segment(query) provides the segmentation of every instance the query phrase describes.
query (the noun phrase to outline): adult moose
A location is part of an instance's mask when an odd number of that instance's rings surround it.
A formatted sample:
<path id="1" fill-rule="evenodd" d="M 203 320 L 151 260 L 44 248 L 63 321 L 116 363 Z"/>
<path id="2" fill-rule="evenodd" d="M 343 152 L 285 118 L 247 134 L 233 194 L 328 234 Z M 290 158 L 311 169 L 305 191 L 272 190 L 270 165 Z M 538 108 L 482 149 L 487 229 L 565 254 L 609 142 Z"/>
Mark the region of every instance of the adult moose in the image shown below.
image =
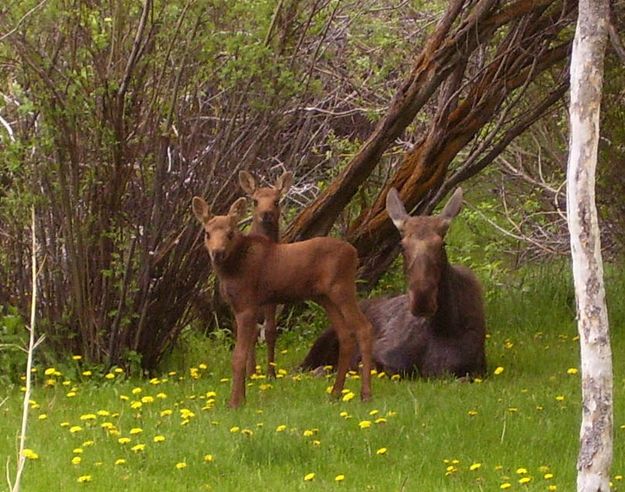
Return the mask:
<path id="1" fill-rule="evenodd" d="M 250 234 L 259 234 L 276 243 L 280 240 L 279 220 L 281 215 L 280 202 L 282 197 L 291 186 L 293 179 L 292 173 L 286 171 L 278 178 L 274 186 L 259 187 L 254 178 L 249 172 L 242 170 L 239 174 L 239 183 L 242 188 L 252 200 L 254 206 Z M 263 323 L 264 333 L 267 344 L 267 373 L 269 377 L 275 378 L 275 348 L 277 337 L 276 314 L 276 304 L 262 306 L 259 322 Z M 247 363 L 247 374 L 249 375 L 255 372 L 255 351 L 253 347 L 249 352 Z M 258 330 L 254 338 L 254 340 L 258 340 Z"/>
<path id="2" fill-rule="evenodd" d="M 336 331 L 339 343 L 337 376 L 332 390 L 333 396 L 339 396 L 343 388 L 347 371 L 357 340 L 363 363 L 360 399 L 367 400 L 371 397 L 372 333 L 371 324 L 359 309 L 356 297 L 355 279 L 358 261 L 356 249 L 349 244 L 336 238 L 323 237 L 287 244 L 276 243 L 260 235 L 243 235 L 238 228 L 238 221 L 246 207 L 246 198 L 240 198 L 232 204 L 227 215 L 213 216 L 208 205 L 202 198 L 194 197 L 192 203 L 194 214 L 203 226 L 205 246 L 209 253 L 213 268 L 219 279 L 222 296 L 230 305 L 236 319 L 237 337 L 232 359 L 233 381 L 229 405 L 239 407 L 245 399 L 245 369 L 248 353 L 252 350 L 257 321 L 261 308 L 268 305 L 295 301 L 312 300 L 320 304 L 325 310 Z"/>
<path id="3" fill-rule="evenodd" d="M 373 358 L 377 368 L 386 372 L 429 377 L 452 375 L 458 377 L 482 375 L 485 371 L 486 365 L 484 346 L 485 330 L 483 301 L 479 281 L 467 267 L 449 264 L 446 253 L 444 239 L 452 220 L 461 209 L 463 194 L 459 187 L 438 216 L 408 216 L 396 190 L 392 188 L 387 195 L 386 204 L 387 213 L 401 234 L 401 243 L 408 286 L 408 293 L 397 297 L 368 300 L 361 303 L 361 308 L 374 327 Z M 330 328 L 317 339 L 301 366 L 304 370 L 326 365 L 335 365 L 337 358 L 337 346 L 335 332 Z M 352 367 L 358 363 L 356 356 L 351 363 Z"/>

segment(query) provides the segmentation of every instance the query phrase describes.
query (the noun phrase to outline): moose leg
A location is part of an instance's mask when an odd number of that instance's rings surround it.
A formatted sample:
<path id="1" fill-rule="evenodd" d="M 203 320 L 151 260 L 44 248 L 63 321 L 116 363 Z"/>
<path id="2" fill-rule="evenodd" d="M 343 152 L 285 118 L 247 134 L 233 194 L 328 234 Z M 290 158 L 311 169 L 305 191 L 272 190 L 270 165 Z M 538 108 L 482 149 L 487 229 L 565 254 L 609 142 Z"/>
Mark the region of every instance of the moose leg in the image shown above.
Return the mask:
<path id="1" fill-rule="evenodd" d="M 371 397 L 371 379 L 372 359 L 372 343 L 373 329 L 369 321 L 364 315 L 358 306 L 355 291 L 347 293 L 340 297 L 341 302 L 339 306 L 342 317 L 346 320 L 349 331 L 349 338 L 353 339 L 353 333 L 357 339 L 362 361 L 361 388 L 361 400 L 368 401 Z"/>
<path id="2" fill-rule="evenodd" d="M 248 353 L 246 364 L 246 371 L 247 377 L 251 377 L 252 375 L 256 373 L 256 346 L 259 336 L 259 329 L 255 324 L 254 328 L 254 332 L 252 341 L 252 345 Z"/>
<path id="3" fill-rule="evenodd" d="M 237 336 L 232 359 L 232 386 L 229 404 L 230 408 L 236 408 L 240 406 L 245 399 L 246 369 L 246 363 L 248 359 L 250 350 L 254 350 L 254 336 L 256 332 L 256 310 L 248 310 L 235 314 L 237 327 Z"/>
<path id="4" fill-rule="evenodd" d="M 329 319 L 336 332 L 339 343 L 339 355 L 337 367 L 337 375 L 331 393 L 335 397 L 339 397 L 344 387 L 346 376 L 355 348 L 355 340 L 350 331 L 340 309 L 331 301 L 326 301 L 321 303 L 326 311 Z"/>
<path id="5" fill-rule="evenodd" d="M 276 305 L 269 305 L 264 308 L 265 320 L 265 337 L 267 344 L 267 359 L 268 363 L 267 372 L 269 378 L 276 378 L 275 365 L 275 348 L 277 337 L 276 314 Z"/>

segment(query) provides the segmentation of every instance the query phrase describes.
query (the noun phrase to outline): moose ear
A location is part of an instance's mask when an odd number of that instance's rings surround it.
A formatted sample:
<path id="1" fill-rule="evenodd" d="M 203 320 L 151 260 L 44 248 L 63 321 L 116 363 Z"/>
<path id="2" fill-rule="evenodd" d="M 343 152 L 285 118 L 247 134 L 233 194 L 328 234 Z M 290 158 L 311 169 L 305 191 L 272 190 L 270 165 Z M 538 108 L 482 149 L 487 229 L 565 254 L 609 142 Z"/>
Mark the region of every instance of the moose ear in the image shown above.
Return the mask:
<path id="1" fill-rule="evenodd" d="M 200 223 L 204 224 L 210 220 L 212 216 L 210 209 L 208 205 L 201 197 L 195 196 L 192 200 L 192 208 L 195 216 Z"/>
<path id="2" fill-rule="evenodd" d="M 396 228 L 401 232 L 405 222 L 409 217 L 396 189 L 392 187 L 388 192 L 386 198 L 386 210 Z"/>
<path id="3" fill-rule="evenodd" d="M 445 206 L 443 210 L 440 215 L 443 219 L 447 219 L 449 221 L 455 217 L 460 211 L 462 207 L 463 195 L 463 190 L 459 186 L 456 190 Z"/>
<path id="4" fill-rule="evenodd" d="M 253 195 L 257 188 L 255 178 L 247 171 L 243 170 L 239 172 L 239 183 L 242 189 L 249 195 Z"/>
<path id="5" fill-rule="evenodd" d="M 232 204 L 229 210 L 228 214 L 236 223 L 240 220 L 246 212 L 247 208 L 247 201 L 244 197 L 240 197 Z"/>
<path id="6" fill-rule="evenodd" d="M 286 171 L 276 180 L 275 188 L 279 191 L 281 195 L 285 194 L 290 188 L 293 182 L 293 176 L 292 172 Z"/>

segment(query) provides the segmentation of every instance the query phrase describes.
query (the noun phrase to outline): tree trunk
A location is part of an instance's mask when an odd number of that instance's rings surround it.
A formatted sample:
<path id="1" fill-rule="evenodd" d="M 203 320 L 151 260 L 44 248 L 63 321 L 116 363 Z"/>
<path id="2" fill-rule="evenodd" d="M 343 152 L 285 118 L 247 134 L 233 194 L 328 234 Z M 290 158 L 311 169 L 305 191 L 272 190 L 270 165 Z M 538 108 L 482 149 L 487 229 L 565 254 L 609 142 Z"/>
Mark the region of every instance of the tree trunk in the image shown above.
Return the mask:
<path id="1" fill-rule="evenodd" d="M 608 491 L 613 448 L 612 442 L 613 420 L 612 363 L 608 321 L 603 280 L 603 270 L 594 187 L 599 135 L 599 122 L 603 75 L 603 62 L 607 36 L 608 0 L 582 0 L 579 4 L 579 12 L 571 62 L 570 147 L 567 175 L 568 220 L 570 233 L 572 264 L 576 296 L 581 355 L 583 412 L 580 434 L 580 449 L 577 466 L 578 470 L 577 489 L 585 492 Z"/>

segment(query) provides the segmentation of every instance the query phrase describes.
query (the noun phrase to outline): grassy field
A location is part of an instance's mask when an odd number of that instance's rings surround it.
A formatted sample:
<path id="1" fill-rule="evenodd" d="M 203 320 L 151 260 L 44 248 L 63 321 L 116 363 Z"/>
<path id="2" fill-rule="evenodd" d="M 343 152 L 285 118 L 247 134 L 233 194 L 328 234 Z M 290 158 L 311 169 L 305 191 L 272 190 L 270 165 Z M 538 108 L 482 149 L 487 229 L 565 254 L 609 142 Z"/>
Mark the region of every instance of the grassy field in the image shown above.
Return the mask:
<path id="1" fill-rule="evenodd" d="M 279 338 L 281 377 L 273 382 L 260 377 L 249 382 L 247 406 L 235 412 L 224 406 L 229 390 L 229 353 L 223 342 L 198 342 L 174 370 L 152 380 L 127 380 L 122 374 L 82 375 L 81 361 L 71 361 L 58 368 L 38 367 L 27 447 L 38 456 L 26 463 L 24 491 L 155 491 L 342 490 L 365 491 L 575 490 L 580 413 L 579 354 L 573 315 L 573 294 L 565 271 L 554 267 L 528 275 L 516 275 L 505 285 L 491 291 L 488 301 L 488 378 L 471 384 L 454 381 L 399 381 L 380 376 L 374 382 L 374 401 L 364 404 L 358 400 L 359 380 L 352 376 L 345 401 L 330 401 L 325 391 L 333 380 L 298 374 L 292 370 L 312 341 L 293 331 Z M 612 483 L 614 490 L 625 490 L 625 406 L 624 310 L 625 284 L 622 274 L 607 272 L 615 370 L 615 444 Z M 8 389 L 9 400 L 0 409 L 0 457 L 10 457 L 9 469 L 14 470 L 16 441 L 21 410 L 19 389 Z"/>

